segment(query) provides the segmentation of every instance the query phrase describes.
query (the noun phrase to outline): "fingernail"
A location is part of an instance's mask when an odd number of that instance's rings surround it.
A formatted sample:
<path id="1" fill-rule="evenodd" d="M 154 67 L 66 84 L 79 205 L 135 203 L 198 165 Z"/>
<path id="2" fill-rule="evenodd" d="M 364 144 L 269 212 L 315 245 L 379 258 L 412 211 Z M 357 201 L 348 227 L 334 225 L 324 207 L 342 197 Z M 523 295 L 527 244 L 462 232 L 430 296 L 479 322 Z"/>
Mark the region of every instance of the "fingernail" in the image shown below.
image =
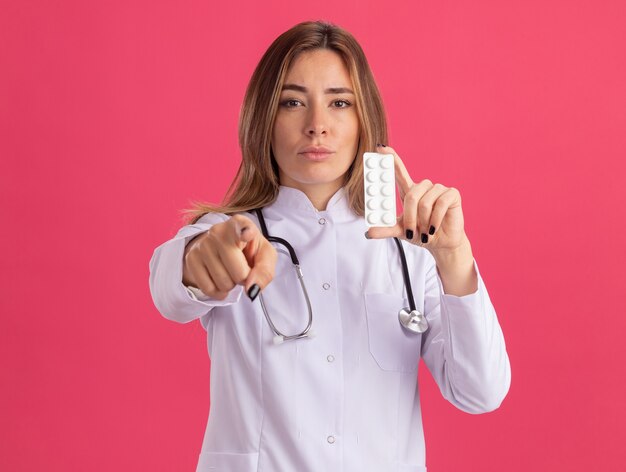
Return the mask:
<path id="1" fill-rule="evenodd" d="M 255 299 L 258 295 L 260 291 L 260 287 L 256 284 L 253 284 L 248 291 L 247 294 L 251 301 L 254 301 Z"/>
<path id="2" fill-rule="evenodd" d="M 377 147 L 386 147 L 386 145 L 384 144 L 379 144 L 381 143 L 377 144 Z"/>
<path id="3" fill-rule="evenodd" d="M 413 230 L 407 229 L 406 232 L 406 239 L 408 240 L 412 240 L 414 235 L 414 234 Z"/>
<path id="4" fill-rule="evenodd" d="M 424 245 L 425 244 L 428 242 L 428 235 L 427 235 L 424 233 L 422 233 L 421 236 L 421 241 Z"/>
<path id="5" fill-rule="evenodd" d="M 429 234 L 432 235 L 434 234 L 436 229 L 435 228 L 435 227 L 431 225 L 429 229 Z"/>
<path id="6" fill-rule="evenodd" d="M 367 239 L 371 239 L 367 231 L 364 233 L 365 238 Z"/>

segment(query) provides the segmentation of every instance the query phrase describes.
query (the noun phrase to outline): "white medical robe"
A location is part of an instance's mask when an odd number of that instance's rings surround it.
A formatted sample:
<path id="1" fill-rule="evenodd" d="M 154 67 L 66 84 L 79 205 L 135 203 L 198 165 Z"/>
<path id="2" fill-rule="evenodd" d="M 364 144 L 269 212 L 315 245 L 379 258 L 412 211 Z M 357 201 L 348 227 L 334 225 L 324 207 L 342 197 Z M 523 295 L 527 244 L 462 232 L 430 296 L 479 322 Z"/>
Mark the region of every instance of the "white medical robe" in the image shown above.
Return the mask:
<path id="1" fill-rule="evenodd" d="M 282 186 L 277 200 L 263 211 L 270 235 L 286 238 L 297 251 L 313 310 L 313 328 L 317 337 L 275 344 L 258 299 L 252 303 L 238 285 L 224 301 L 194 299 L 182 284 L 182 264 L 185 245 L 191 238 L 228 218 L 219 214 L 204 215 L 196 224 L 183 227 L 176 236 L 156 249 L 150 263 L 150 287 L 154 303 L 164 317 L 184 324 L 198 318 L 207 332 L 208 353 L 211 359 L 210 386 L 210 413 L 197 468 L 197 472 L 355 472 L 425 472 L 425 449 L 417 377 L 418 364 L 421 356 L 446 399 L 461 410 L 474 414 L 496 410 L 508 392 L 511 373 L 504 338 L 486 289 L 475 264 L 479 282 L 477 292 L 461 297 L 444 294 L 433 258 L 426 249 L 404 242 L 417 309 L 425 313 L 430 327 L 423 335 L 406 332 L 398 322 L 398 310 L 408 305 L 397 247 L 392 239 L 366 240 L 364 219 L 351 212 L 343 189 L 333 196 L 325 211 L 317 211 L 302 191 Z M 306 326 L 308 313 L 301 289 L 288 256 L 280 252 L 275 278 L 262 294 L 276 327 L 289 335 L 299 332 Z"/>

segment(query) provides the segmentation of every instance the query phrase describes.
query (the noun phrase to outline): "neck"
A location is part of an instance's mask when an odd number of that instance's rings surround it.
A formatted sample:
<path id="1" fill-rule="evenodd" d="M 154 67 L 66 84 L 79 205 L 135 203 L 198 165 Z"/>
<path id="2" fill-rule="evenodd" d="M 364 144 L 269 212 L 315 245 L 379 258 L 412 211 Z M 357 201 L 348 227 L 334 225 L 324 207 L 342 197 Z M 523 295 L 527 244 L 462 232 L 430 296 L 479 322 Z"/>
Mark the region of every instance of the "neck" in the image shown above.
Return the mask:
<path id="1" fill-rule="evenodd" d="M 328 203 L 332 197 L 333 194 L 329 195 L 314 196 L 307 193 L 307 196 L 315 208 L 319 211 L 325 211 L 327 207 Z"/>
<path id="2" fill-rule="evenodd" d="M 289 182 L 281 184 L 287 187 L 295 188 L 303 192 L 309 199 L 316 210 L 321 211 L 325 211 L 330 200 L 341 187 L 342 185 L 338 182 L 323 184 L 308 185 L 297 182 Z"/>

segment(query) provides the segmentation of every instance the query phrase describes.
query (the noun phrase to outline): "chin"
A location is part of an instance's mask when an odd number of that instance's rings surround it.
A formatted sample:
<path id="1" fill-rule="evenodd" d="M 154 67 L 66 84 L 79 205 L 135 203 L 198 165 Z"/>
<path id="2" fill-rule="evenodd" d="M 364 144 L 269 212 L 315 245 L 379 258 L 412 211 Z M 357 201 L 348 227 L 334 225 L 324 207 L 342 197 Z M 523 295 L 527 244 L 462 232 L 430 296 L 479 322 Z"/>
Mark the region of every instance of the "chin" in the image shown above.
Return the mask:
<path id="1" fill-rule="evenodd" d="M 300 176 L 294 180 L 302 184 L 309 185 L 326 185 L 334 183 L 340 180 L 343 176 L 332 175 L 308 174 Z"/>

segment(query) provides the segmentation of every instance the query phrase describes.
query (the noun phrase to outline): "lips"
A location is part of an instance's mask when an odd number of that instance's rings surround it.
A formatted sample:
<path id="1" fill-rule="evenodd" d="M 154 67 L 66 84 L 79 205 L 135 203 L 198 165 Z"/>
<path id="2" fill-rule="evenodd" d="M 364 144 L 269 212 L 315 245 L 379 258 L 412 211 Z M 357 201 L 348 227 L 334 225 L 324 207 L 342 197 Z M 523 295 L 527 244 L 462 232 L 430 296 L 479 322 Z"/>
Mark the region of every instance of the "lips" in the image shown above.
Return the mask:
<path id="1" fill-rule="evenodd" d="M 329 148 L 322 146 L 307 146 L 299 151 L 298 154 L 307 159 L 315 161 L 321 161 L 329 158 L 335 151 Z"/>

